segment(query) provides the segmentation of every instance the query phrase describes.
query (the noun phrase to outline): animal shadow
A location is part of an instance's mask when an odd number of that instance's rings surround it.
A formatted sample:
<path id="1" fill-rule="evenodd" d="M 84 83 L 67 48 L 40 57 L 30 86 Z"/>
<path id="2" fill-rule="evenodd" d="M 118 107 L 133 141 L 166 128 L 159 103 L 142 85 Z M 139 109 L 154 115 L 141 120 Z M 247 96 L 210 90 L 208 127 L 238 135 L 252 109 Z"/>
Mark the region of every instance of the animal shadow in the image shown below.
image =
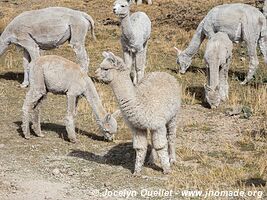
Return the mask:
<path id="1" fill-rule="evenodd" d="M 186 88 L 186 92 L 190 94 L 190 95 L 195 97 L 196 100 L 200 101 L 202 106 L 206 108 L 210 108 L 210 107 L 206 101 L 205 100 L 205 91 L 204 87 L 198 86 L 191 86 Z"/>
<path id="2" fill-rule="evenodd" d="M 112 166 L 121 166 L 126 169 L 130 170 L 133 174 L 135 162 L 134 164 L 135 158 L 135 150 L 134 150 L 131 142 L 127 142 L 129 143 L 125 143 L 119 144 L 110 149 L 105 155 L 98 155 L 90 152 L 79 150 L 74 150 L 68 154 L 68 156 L 80 158 L 88 161 L 92 161 L 100 164 L 104 164 Z M 148 146 L 148 149 L 146 157 L 146 162 L 151 152 L 151 146 Z M 157 166 L 147 166 L 155 170 L 160 171 L 162 170 Z"/>
<path id="3" fill-rule="evenodd" d="M 9 80 L 11 80 L 19 82 L 19 83 L 23 81 L 24 77 L 24 73 L 18 72 L 19 73 L 11 72 L 6 72 L 8 73 L 0 74 L 0 79 Z"/>
<path id="4" fill-rule="evenodd" d="M 66 141 L 69 141 L 65 127 L 65 126 L 57 124 L 51 123 L 41 123 L 41 127 L 42 131 L 50 131 L 55 132 L 58 134 L 59 138 L 61 138 Z M 104 137 L 97 135 L 93 133 L 90 133 L 86 131 L 82 130 L 78 128 L 76 128 L 75 131 L 76 133 L 87 136 L 88 137 L 93 140 L 100 141 L 104 141 Z M 23 132 L 21 127 L 22 123 L 21 121 L 19 121 L 13 122 L 18 126 L 17 131 L 18 132 L 20 136 L 24 137 Z M 34 131 L 31 128 L 31 135 L 35 135 Z"/>

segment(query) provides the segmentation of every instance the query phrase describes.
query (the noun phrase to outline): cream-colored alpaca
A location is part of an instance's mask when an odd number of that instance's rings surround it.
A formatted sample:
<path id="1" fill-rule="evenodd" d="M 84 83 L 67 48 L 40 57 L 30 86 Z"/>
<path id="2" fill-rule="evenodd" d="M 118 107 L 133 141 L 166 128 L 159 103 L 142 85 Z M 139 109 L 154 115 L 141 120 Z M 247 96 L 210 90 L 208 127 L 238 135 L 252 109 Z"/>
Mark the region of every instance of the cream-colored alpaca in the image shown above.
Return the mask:
<path id="1" fill-rule="evenodd" d="M 57 94 L 65 94 L 67 97 L 67 114 L 65 120 L 66 129 L 68 134 L 68 137 L 71 142 L 76 142 L 74 119 L 76 112 L 77 101 L 79 96 L 84 96 L 93 109 L 97 122 L 101 129 L 106 139 L 112 140 L 113 136 L 117 130 L 117 122 L 111 115 L 106 112 L 102 105 L 100 98 L 92 81 L 85 72 L 81 69 L 79 65 L 59 56 L 49 55 L 51 56 L 44 56 L 37 59 L 30 63 L 30 88 L 26 95 L 23 107 L 23 124 L 22 126 L 24 135 L 26 139 L 30 139 L 30 129 L 29 125 L 30 117 L 30 112 L 32 112 L 32 117 L 33 129 L 37 136 L 43 137 L 44 136 L 41 132 L 40 121 L 40 106 L 45 96 L 50 92 Z"/>
<path id="2" fill-rule="evenodd" d="M 165 173 L 170 173 L 170 164 L 177 162 L 176 161 L 175 149 L 177 120 L 180 111 L 181 95 L 180 87 L 175 78 L 167 73 L 159 72 L 147 73 L 138 85 L 135 86 L 131 80 L 130 75 L 130 68 L 124 63 L 122 59 L 109 52 L 104 52 L 103 55 L 105 58 L 96 72 L 98 78 L 111 86 L 118 102 L 122 114 L 127 124 L 131 129 L 133 134 L 133 146 L 136 151 L 135 175 L 139 175 L 143 166 L 147 149 L 147 128 L 152 132 L 152 144 L 160 159 L 164 174 Z"/>

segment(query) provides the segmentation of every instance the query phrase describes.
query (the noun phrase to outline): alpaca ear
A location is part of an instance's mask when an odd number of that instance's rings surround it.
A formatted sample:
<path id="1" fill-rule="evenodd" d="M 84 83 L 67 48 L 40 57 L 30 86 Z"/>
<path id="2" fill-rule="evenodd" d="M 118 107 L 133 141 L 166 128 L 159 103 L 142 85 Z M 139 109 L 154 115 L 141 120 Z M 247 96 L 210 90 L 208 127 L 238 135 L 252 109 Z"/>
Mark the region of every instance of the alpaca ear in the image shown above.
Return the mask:
<path id="1" fill-rule="evenodd" d="M 116 119 L 118 117 L 121 115 L 121 111 L 120 110 L 116 110 L 111 116 Z"/>
<path id="2" fill-rule="evenodd" d="M 111 115 L 112 114 L 108 113 L 105 118 L 106 123 L 107 122 L 110 121 L 111 117 Z"/>
<path id="3" fill-rule="evenodd" d="M 179 55 L 183 52 L 181 50 L 176 47 L 173 48 L 176 50 L 177 55 Z"/>
<path id="4" fill-rule="evenodd" d="M 108 58 L 109 57 L 109 53 L 105 51 L 102 53 L 102 54 L 104 58 Z"/>

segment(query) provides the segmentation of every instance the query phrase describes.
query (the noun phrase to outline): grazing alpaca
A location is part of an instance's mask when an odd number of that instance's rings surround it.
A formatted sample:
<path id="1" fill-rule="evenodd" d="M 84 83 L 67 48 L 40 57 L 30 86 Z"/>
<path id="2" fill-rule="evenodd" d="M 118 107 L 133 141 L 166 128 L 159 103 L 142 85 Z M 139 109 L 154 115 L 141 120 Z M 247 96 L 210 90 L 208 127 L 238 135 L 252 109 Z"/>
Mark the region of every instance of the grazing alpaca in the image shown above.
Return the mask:
<path id="1" fill-rule="evenodd" d="M 146 63 L 147 44 L 150 37 L 151 31 L 151 22 L 148 16 L 143 12 L 136 12 L 130 15 L 130 6 L 131 0 L 118 0 L 114 3 L 113 12 L 120 18 L 122 31 L 121 40 L 122 49 L 123 49 L 124 60 L 126 64 L 131 70 L 131 74 L 132 80 L 135 85 L 140 82 L 144 75 Z"/>
<path id="2" fill-rule="evenodd" d="M 120 109 L 125 121 L 132 131 L 133 137 L 133 147 L 136 152 L 136 158 L 134 174 L 139 176 L 143 165 L 147 149 L 147 128 L 152 132 L 152 144 L 160 159 L 164 174 L 171 172 L 170 165 L 176 162 L 175 148 L 177 120 L 180 109 L 181 97 L 181 91 L 179 85 L 174 77 L 164 72 L 159 72 L 147 73 L 138 85 L 134 86 L 129 75 L 130 74 L 130 70 L 123 60 L 110 52 L 104 52 L 103 55 L 105 58 L 96 72 L 98 78 L 111 86 L 118 102 Z"/>
<path id="3" fill-rule="evenodd" d="M 50 7 L 44 9 L 29 11 L 20 14 L 9 23 L 3 32 L 0 37 L 0 55 L 3 54 L 10 44 L 14 44 L 23 48 L 24 52 L 23 64 L 24 66 L 24 80 L 20 87 L 27 87 L 29 83 L 29 71 L 28 64 L 33 60 L 40 56 L 40 50 L 48 50 L 56 48 L 68 41 L 74 50 L 78 60 L 83 70 L 88 71 L 89 59 L 85 47 L 86 34 L 90 28 L 94 39 L 95 39 L 94 28 L 94 22 L 91 16 L 86 13 L 62 7 Z"/>
<path id="4" fill-rule="evenodd" d="M 112 140 L 113 135 L 117 130 L 117 122 L 111 115 L 107 113 L 103 107 L 95 87 L 92 81 L 85 72 L 81 70 L 80 66 L 68 60 L 58 56 L 42 56 L 30 63 L 30 88 L 26 95 L 23 107 L 23 132 L 26 139 L 29 139 L 30 135 L 30 129 L 29 124 L 30 116 L 30 112 L 32 112 L 32 118 L 33 128 L 37 136 L 43 137 L 40 125 L 40 106 L 43 100 L 46 96 L 48 92 L 63 94 L 67 95 L 67 114 L 65 120 L 66 128 L 70 142 L 76 142 L 74 119 L 76 113 L 76 109 L 78 97 L 83 96 L 85 97 L 92 108 L 96 118 L 97 122 L 101 129 L 106 139 Z"/>
<path id="5" fill-rule="evenodd" d="M 248 73 L 245 79 L 241 84 L 245 84 L 250 81 L 255 73 L 259 63 L 256 50 L 258 42 L 266 63 L 267 63 L 267 33 L 266 20 L 263 14 L 256 8 L 252 6 L 244 4 L 236 3 L 238 4 L 226 4 L 218 6 L 209 11 L 209 12 L 199 25 L 188 47 L 183 51 L 177 50 L 178 57 L 177 59 L 177 63 L 180 64 L 180 73 L 185 73 L 191 64 L 192 58 L 197 52 L 201 44 L 205 37 L 210 38 L 217 32 L 222 32 L 226 33 L 232 42 L 245 41 L 247 46 L 249 59 L 250 57 L 249 69 Z"/>
<path id="6" fill-rule="evenodd" d="M 211 108 L 215 108 L 219 106 L 221 100 L 225 102 L 228 97 L 228 93 L 229 87 L 227 79 L 228 79 L 228 73 L 230 62 L 231 62 L 233 45 L 231 41 L 226 33 L 218 32 L 209 39 L 206 49 L 204 57 L 207 68 L 208 79 L 208 83 L 205 87 L 205 97 Z"/>

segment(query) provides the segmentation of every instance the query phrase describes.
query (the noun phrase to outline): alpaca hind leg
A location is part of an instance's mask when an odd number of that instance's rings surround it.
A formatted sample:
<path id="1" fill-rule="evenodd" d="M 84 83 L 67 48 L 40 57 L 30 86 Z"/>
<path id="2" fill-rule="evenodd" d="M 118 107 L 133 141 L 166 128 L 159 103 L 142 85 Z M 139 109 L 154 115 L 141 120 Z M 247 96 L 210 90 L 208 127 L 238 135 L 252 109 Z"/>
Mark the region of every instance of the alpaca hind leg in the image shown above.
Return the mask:
<path id="1" fill-rule="evenodd" d="M 77 142 L 75 131 L 75 127 L 74 120 L 76 105 L 76 96 L 71 95 L 67 95 L 67 114 L 65 118 L 65 124 L 68 137 L 69 141 L 73 143 Z"/>
<path id="2" fill-rule="evenodd" d="M 32 127 L 35 133 L 38 137 L 44 137 L 44 135 L 41 130 L 41 123 L 40 125 L 41 117 L 41 105 L 45 97 L 43 96 L 39 101 L 38 106 L 37 104 L 33 110 L 32 117 L 32 121 L 33 125 Z"/>
<path id="3" fill-rule="evenodd" d="M 30 118 L 30 112 L 32 112 L 35 107 L 39 105 L 38 104 L 40 100 L 43 96 L 43 94 L 39 92 L 36 92 L 32 90 L 29 90 L 24 101 L 23 107 L 22 109 L 23 113 L 22 122 L 22 127 L 23 133 L 25 138 L 28 139 L 30 138 L 30 124 L 29 126 Z"/>
<path id="4" fill-rule="evenodd" d="M 161 163 L 164 175 L 165 174 L 167 174 L 171 172 L 169 155 L 168 152 L 167 135 L 167 131 L 165 125 L 163 128 L 153 131 L 152 132 L 152 140 L 153 146 L 155 149 L 157 153 Z"/>
<path id="5" fill-rule="evenodd" d="M 176 138 L 177 122 L 177 115 L 176 115 L 168 122 L 167 127 L 167 134 L 168 146 L 168 150 L 170 162 L 171 165 L 176 163 Z"/>
<path id="6" fill-rule="evenodd" d="M 88 71 L 89 63 L 90 61 L 87 52 L 85 48 L 85 40 L 87 32 L 87 28 L 79 28 L 84 26 L 82 25 L 84 24 L 75 24 L 70 27 L 71 29 L 71 35 L 70 44 L 74 50 L 75 53 L 78 61 L 81 66 L 82 70 L 87 73 Z"/>
<path id="7" fill-rule="evenodd" d="M 142 0 L 137 0 L 137 5 L 141 5 L 142 4 Z"/>
<path id="8" fill-rule="evenodd" d="M 23 61 L 24 75 L 24 79 L 21 85 L 20 84 L 21 88 L 26 88 L 29 84 L 29 66 L 28 66 L 31 60 L 29 53 L 24 49 L 23 56 Z"/>
<path id="9" fill-rule="evenodd" d="M 226 62 L 222 67 L 219 73 L 220 73 L 220 78 L 219 91 L 220 97 L 222 101 L 226 101 L 229 97 L 229 89 L 228 78 L 228 74 L 230 62 L 231 59 L 229 57 Z"/>
<path id="10" fill-rule="evenodd" d="M 134 173 L 133 175 L 135 176 L 139 176 L 141 175 L 141 171 L 145 160 L 147 149 L 147 132 L 143 130 L 139 130 L 132 128 L 133 136 L 133 148 L 135 149 L 136 153 L 136 157 Z"/>

